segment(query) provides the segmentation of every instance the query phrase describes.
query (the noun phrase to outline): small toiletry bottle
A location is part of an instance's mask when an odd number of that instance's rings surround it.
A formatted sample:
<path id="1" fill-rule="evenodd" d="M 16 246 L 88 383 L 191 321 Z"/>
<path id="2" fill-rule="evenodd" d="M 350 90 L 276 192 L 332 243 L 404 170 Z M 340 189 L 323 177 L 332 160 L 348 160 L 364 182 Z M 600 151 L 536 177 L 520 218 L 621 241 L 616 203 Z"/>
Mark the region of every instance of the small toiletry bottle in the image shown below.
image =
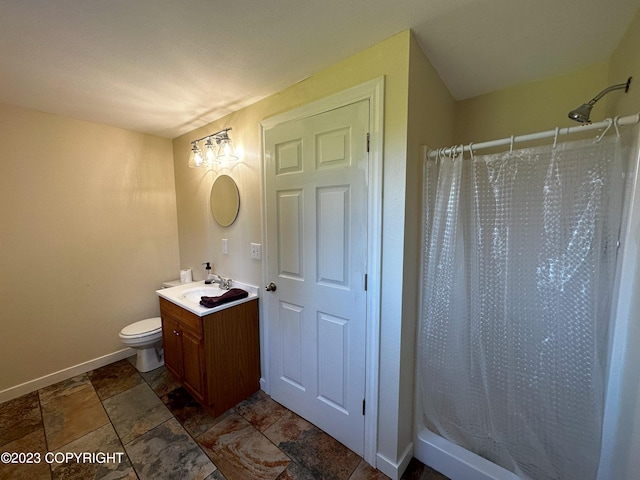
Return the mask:
<path id="1" fill-rule="evenodd" d="M 212 268 L 210 262 L 206 262 L 202 264 L 205 265 L 206 275 L 206 279 L 208 280 L 214 278 L 214 274 L 212 273 L 211 268 Z"/>

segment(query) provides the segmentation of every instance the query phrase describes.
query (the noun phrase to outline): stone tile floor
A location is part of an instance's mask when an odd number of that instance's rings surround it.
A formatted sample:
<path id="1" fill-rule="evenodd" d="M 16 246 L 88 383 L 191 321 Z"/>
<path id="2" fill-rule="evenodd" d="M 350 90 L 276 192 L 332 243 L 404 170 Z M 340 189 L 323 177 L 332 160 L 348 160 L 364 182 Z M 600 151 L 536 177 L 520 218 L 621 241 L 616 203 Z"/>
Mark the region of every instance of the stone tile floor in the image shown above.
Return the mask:
<path id="1" fill-rule="evenodd" d="M 128 360 L 123 360 L 0 404 L 0 452 L 37 452 L 42 460 L 46 455 L 61 460 L 60 454 L 93 452 L 101 455 L 78 462 L 15 464 L 0 463 L 0 480 L 43 479 L 85 480 L 90 479 L 126 479 L 284 480 L 334 479 L 339 480 L 388 479 L 385 475 L 371 467 L 356 454 L 316 427 L 274 401 L 263 392 L 258 392 L 218 418 L 213 418 L 162 368 L 141 375 Z M 444 476 L 413 459 L 402 478 L 408 480 L 447 480 Z M 111 454 L 111 460 L 104 463 L 104 454 Z"/>

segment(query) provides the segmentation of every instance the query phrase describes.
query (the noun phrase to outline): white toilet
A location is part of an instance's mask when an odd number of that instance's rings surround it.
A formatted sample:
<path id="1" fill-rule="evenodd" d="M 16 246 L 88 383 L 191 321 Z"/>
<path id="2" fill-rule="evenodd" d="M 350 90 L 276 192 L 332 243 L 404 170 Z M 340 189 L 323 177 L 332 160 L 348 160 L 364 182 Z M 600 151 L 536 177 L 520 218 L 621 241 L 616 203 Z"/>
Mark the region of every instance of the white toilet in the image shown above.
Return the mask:
<path id="1" fill-rule="evenodd" d="M 147 372 L 164 365 L 164 359 L 162 345 L 162 326 L 160 317 L 154 317 L 138 321 L 125 327 L 120 331 L 119 336 L 122 343 L 126 346 L 137 349 L 136 369 L 140 372 Z"/>

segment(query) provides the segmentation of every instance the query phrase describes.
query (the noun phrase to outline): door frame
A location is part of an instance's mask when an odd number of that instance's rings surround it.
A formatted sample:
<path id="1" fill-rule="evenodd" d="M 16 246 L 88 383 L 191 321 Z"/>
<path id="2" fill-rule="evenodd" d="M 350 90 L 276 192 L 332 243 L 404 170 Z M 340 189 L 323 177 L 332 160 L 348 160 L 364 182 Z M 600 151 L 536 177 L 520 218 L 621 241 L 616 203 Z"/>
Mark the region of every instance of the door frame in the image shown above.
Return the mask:
<path id="1" fill-rule="evenodd" d="M 266 119 L 260 122 L 262 153 L 261 171 L 262 201 L 262 237 L 265 242 L 262 261 L 262 282 L 264 286 L 269 282 L 268 276 L 267 214 L 266 210 L 267 206 L 265 132 L 282 123 L 309 117 L 364 100 L 369 100 L 369 135 L 368 209 L 367 298 L 365 361 L 365 395 L 366 413 L 364 423 L 364 460 L 375 467 L 377 455 L 380 328 L 382 223 L 383 147 L 384 113 L 384 76 L 382 76 L 340 92 L 289 111 Z M 265 308 L 260 308 L 262 377 L 260 381 L 261 387 L 265 392 L 270 393 L 269 367 L 270 363 L 269 340 L 269 331 L 270 321 Z"/>

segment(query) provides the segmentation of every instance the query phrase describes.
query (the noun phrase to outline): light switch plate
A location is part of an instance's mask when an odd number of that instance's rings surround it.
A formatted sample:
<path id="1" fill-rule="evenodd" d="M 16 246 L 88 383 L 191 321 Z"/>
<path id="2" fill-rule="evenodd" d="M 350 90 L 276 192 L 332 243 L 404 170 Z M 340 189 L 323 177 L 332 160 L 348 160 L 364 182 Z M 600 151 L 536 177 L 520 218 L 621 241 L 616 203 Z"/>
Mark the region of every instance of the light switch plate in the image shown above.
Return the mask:
<path id="1" fill-rule="evenodd" d="M 222 239 L 221 243 L 222 245 L 222 254 L 227 255 L 228 255 L 229 252 L 228 247 L 228 239 Z"/>
<path id="2" fill-rule="evenodd" d="M 251 243 L 251 257 L 252 259 L 261 260 L 262 253 L 261 244 L 253 243 Z"/>

